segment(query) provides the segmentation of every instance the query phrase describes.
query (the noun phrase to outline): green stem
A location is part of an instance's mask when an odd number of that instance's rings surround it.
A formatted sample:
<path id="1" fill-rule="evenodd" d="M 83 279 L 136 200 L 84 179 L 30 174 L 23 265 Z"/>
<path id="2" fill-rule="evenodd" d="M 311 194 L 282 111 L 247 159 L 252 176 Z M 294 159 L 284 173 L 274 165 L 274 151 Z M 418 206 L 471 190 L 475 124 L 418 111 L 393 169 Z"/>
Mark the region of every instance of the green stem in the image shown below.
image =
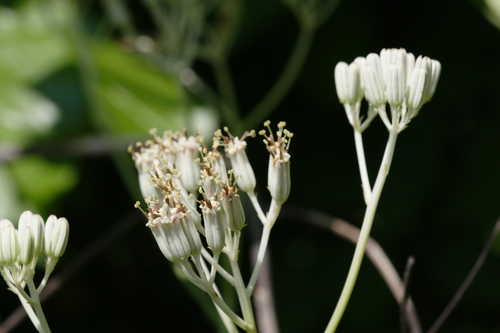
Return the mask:
<path id="1" fill-rule="evenodd" d="M 364 199 L 366 204 L 369 202 L 371 194 L 371 188 L 367 168 L 365 155 L 364 150 L 362 134 L 358 129 L 353 129 L 354 133 L 355 145 L 360 175 L 362 183 L 362 187 Z"/>
<path id="2" fill-rule="evenodd" d="M 347 305 L 351 297 L 354 286 L 355 286 L 371 230 L 381 194 L 384 185 L 389 171 L 393 156 L 398 133 L 396 125 L 390 131 L 389 138 L 387 143 L 382 161 L 373 190 L 372 194 L 366 209 L 360 233 L 347 277 L 338 302 L 326 329 L 324 333 L 331 333 L 335 332 L 345 311 Z"/>
<path id="3" fill-rule="evenodd" d="M 281 210 L 281 205 L 274 200 L 272 200 L 270 208 L 263 222 L 264 226 L 259 246 L 256 260 L 250 280 L 247 287 L 247 294 L 252 295 L 254 289 L 264 262 L 265 255 L 266 253 L 270 235 L 272 228 L 278 217 Z M 257 202 L 256 210 L 260 207 Z"/>
<path id="4" fill-rule="evenodd" d="M 38 292 L 34 284 L 32 279 L 27 282 L 30 293 L 31 298 L 32 298 L 34 309 L 40 322 L 40 332 L 43 333 L 51 333 L 51 330 L 49 326 L 46 318 L 42 308 Z"/>
<path id="5" fill-rule="evenodd" d="M 248 323 L 249 327 L 246 331 L 249 333 L 256 333 L 255 319 L 251 302 L 244 283 L 239 267 L 237 260 L 231 255 L 230 260 L 231 267 L 235 279 L 236 285 L 235 287 L 241 308 L 244 320 Z"/>
<path id="6" fill-rule="evenodd" d="M 251 128 L 257 125 L 262 121 L 266 119 L 270 114 L 283 99 L 297 78 L 304 63 L 311 46 L 315 30 L 303 25 L 301 29 L 297 40 L 291 55 L 284 69 L 279 78 L 272 87 L 243 122 L 247 128 Z"/>

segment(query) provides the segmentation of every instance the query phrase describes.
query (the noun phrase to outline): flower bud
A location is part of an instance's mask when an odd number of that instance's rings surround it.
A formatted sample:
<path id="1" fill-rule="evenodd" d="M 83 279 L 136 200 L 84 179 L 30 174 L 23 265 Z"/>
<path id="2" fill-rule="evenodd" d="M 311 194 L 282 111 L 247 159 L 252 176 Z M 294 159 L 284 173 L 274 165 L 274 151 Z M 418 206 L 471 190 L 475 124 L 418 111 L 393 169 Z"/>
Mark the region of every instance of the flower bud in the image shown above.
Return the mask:
<path id="1" fill-rule="evenodd" d="M 237 192 L 237 188 L 234 186 L 228 184 L 223 187 L 222 192 L 220 197 L 220 201 L 226 217 L 226 225 L 233 231 L 239 231 L 244 228 L 245 224 L 245 213 L 241 201 L 240 197 Z"/>
<path id="2" fill-rule="evenodd" d="M 291 188 L 290 165 L 290 155 L 287 153 L 285 157 L 286 160 L 280 161 L 275 161 L 271 156 L 269 160 L 268 171 L 268 189 L 270 192 L 272 197 L 277 203 L 282 204 L 288 199 L 290 192 Z"/>
<path id="3" fill-rule="evenodd" d="M 385 92 L 385 88 L 379 56 L 372 53 L 367 56 L 361 69 L 361 77 L 364 94 L 366 99 L 371 105 L 378 106 L 384 104 L 386 101 Z"/>
<path id="4" fill-rule="evenodd" d="M 18 227 L 17 236 L 18 236 L 19 252 L 17 261 L 21 264 L 25 265 L 29 264 L 36 258 L 34 248 L 34 240 L 31 229 L 27 225 L 22 225 Z"/>
<path id="5" fill-rule="evenodd" d="M 275 135 L 274 135 L 270 126 L 270 121 L 266 121 L 264 125 L 269 130 L 266 134 L 266 130 L 262 130 L 258 133 L 264 137 L 264 142 L 270 154 L 268 169 L 268 189 L 272 197 L 277 203 L 282 204 L 287 200 L 291 189 L 290 164 L 290 154 L 288 153 L 289 147 L 293 133 L 285 129 L 286 123 L 282 122 L 278 123 L 278 130 Z"/>
<path id="6" fill-rule="evenodd" d="M 433 96 L 435 92 L 438 83 L 441 70 L 441 66 L 440 62 L 436 60 L 431 59 L 428 63 L 427 68 L 426 82 L 424 92 L 424 103 L 428 102 Z"/>
<path id="7" fill-rule="evenodd" d="M 202 246 L 200 238 L 193 220 L 188 217 L 187 210 L 181 203 L 180 205 L 173 208 L 164 205 L 153 213 L 149 215 L 149 218 L 154 217 L 145 225 L 150 228 L 157 243 L 164 256 L 170 261 L 175 262 L 186 260 L 192 255 L 200 253 Z"/>
<path id="8" fill-rule="evenodd" d="M 45 253 L 48 257 L 59 258 L 63 255 L 67 245 L 69 233 L 69 226 L 68 221 L 64 218 L 58 218 L 52 214 L 47 220 L 45 227 Z"/>
<path id="9" fill-rule="evenodd" d="M 13 264 L 17 259 L 19 252 L 19 247 L 16 229 L 10 221 L 6 219 L 0 221 L 0 266 L 9 265 Z"/>
<path id="10" fill-rule="evenodd" d="M 231 163 L 236 182 L 241 191 L 247 192 L 251 192 L 255 189 L 256 181 L 255 175 L 246 153 L 246 147 L 247 145 L 245 141 L 237 137 L 233 137 L 226 147 L 226 151 Z"/>
<path id="11" fill-rule="evenodd" d="M 203 215 L 205 231 L 205 237 L 209 248 L 214 252 L 220 252 L 224 247 L 226 243 L 226 225 L 225 223 L 226 217 L 218 202 L 213 200 L 204 200 L 200 206 Z"/>
<path id="12" fill-rule="evenodd" d="M 24 211 L 21 215 L 19 219 L 18 226 L 18 231 L 24 226 L 28 227 L 31 231 L 33 240 L 33 245 L 34 255 L 37 256 L 41 255 L 44 251 L 44 222 L 42 217 L 29 211 Z"/>
<path id="13" fill-rule="evenodd" d="M 240 196 L 236 193 L 228 197 L 223 198 L 221 201 L 226 217 L 226 223 L 232 231 L 239 231 L 245 227 L 245 211 L 241 202 Z"/>
<path id="14" fill-rule="evenodd" d="M 200 146 L 195 137 L 190 136 L 190 137 L 181 136 L 177 142 L 177 152 L 175 165 L 183 185 L 189 192 L 193 193 L 197 191 L 200 177 L 200 169 L 198 159 L 198 153 Z"/>
<path id="15" fill-rule="evenodd" d="M 170 261 L 174 262 L 188 258 L 190 253 L 190 249 L 189 244 L 182 229 L 182 226 L 178 223 L 165 222 L 161 217 L 153 221 L 148 223 L 147 225 L 150 229 L 163 255 Z"/>
<path id="16" fill-rule="evenodd" d="M 226 165 L 225 166 L 224 156 L 216 150 L 213 150 L 209 152 L 209 158 L 210 158 L 212 162 L 212 166 L 219 180 L 222 184 L 226 184 L 228 183 L 228 179 Z"/>
<path id="17" fill-rule="evenodd" d="M 408 82 L 406 101 L 408 109 L 413 113 L 418 112 L 423 102 L 423 97 L 425 85 L 426 78 L 426 74 L 425 70 L 416 66 L 411 75 Z"/>
<path id="18" fill-rule="evenodd" d="M 190 255 L 198 255 L 201 251 L 202 245 L 199 233 L 196 227 L 196 223 L 190 215 L 186 215 L 186 218 L 180 223 L 187 238 L 191 249 Z"/>
<path id="19" fill-rule="evenodd" d="M 349 65 L 344 62 L 340 62 L 336 65 L 334 73 L 336 89 L 338 97 L 342 104 L 355 104 L 359 102 L 362 98 L 363 94 L 361 89 L 359 67 L 357 62 L 354 62 Z"/>
<path id="20" fill-rule="evenodd" d="M 174 256 L 170 249 L 170 245 L 169 245 L 167 240 L 168 238 L 166 234 L 169 230 L 167 226 L 162 226 L 159 224 L 155 224 L 155 225 L 148 223 L 147 225 L 150 229 L 154 237 L 156 242 L 162 253 L 167 259 L 168 260 L 172 262 L 174 261 Z"/>

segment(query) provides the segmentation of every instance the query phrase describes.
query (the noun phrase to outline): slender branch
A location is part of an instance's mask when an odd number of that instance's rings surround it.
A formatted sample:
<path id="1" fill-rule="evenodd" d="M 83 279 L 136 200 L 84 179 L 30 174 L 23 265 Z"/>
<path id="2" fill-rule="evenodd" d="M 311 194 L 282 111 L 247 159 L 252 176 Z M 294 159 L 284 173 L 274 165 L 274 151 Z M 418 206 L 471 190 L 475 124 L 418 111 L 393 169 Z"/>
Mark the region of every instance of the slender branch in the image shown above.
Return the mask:
<path id="1" fill-rule="evenodd" d="M 306 58 L 311 46 L 315 30 L 313 29 L 302 26 L 296 43 L 289 59 L 283 71 L 278 79 L 268 92 L 254 108 L 243 122 L 246 127 L 251 128 L 255 126 L 267 118 L 270 114 L 284 98 L 297 78 L 305 62 Z"/>
<path id="2" fill-rule="evenodd" d="M 39 320 L 40 320 L 40 324 L 41 332 L 46 333 L 51 333 L 51 330 L 48 323 L 42 307 L 41 304 L 39 295 L 37 290 L 34 284 L 32 278 L 31 280 L 27 282 L 30 293 L 30 295 L 33 301 L 33 306 Z"/>
<path id="3" fill-rule="evenodd" d="M 335 332 L 342 318 L 352 294 L 355 285 L 358 277 L 367 244 L 383 188 L 389 172 L 394 152 L 398 134 L 397 130 L 391 129 L 389 132 L 389 136 L 384 153 L 370 199 L 366 208 L 360 233 L 345 282 L 341 294 L 330 319 L 324 333 L 331 333 Z"/>
<path id="4" fill-rule="evenodd" d="M 265 213 L 264 213 L 256 196 L 255 192 L 247 192 L 247 194 L 258 217 L 262 224 L 265 224 L 267 220 Z"/>
<path id="5" fill-rule="evenodd" d="M 235 288 L 244 320 L 250 325 L 250 329 L 246 331 L 256 333 L 255 320 L 250 296 L 247 292 L 245 284 L 239 266 L 238 262 L 239 254 L 239 243 L 241 235 L 239 231 L 235 233 L 233 247 L 228 255 L 229 260 L 231 268 L 235 282 Z"/>
<path id="6" fill-rule="evenodd" d="M 404 289 L 404 293 L 402 301 L 400 303 L 400 323 L 401 333 L 407 333 L 407 325 L 408 320 L 406 310 L 405 311 L 409 296 L 409 288 L 412 270 L 415 264 L 415 260 L 411 255 L 407 261 L 404 273 L 404 278 L 403 283 Z"/>
<path id="7" fill-rule="evenodd" d="M 271 231 L 273 226 L 277 219 L 281 210 L 281 205 L 277 204 L 273 199 L 272 201 L 271 206 L 267 215 L 263 230 L 255 264 L 252 272 L 250 280 L 247 286 L 247 291 L 250 296 L 252 294 L 256 283 L 259 277 L 266 253 L 267 248 Z"/>
<path id="8" fill-rule="evenodd" d="M 233 276 L 228 272 L 217 262 L 214 259 L 206 249 L 202 249 L 202 255 L 210 264 L 214 266 L 221 276 L 233 286 L 235 284 Z"/>
<path id="9" fill-rule="evenodd" d="M 256 283 L 258 279 L 261 268 L 263 264 L 271 231 L 271 227 L 267 225 L 264 225 L 260 243 L 257 253 L 256 259 L 253 271 L 249 282 L 247 288 L 247 292 L 250 296 L 252 294 Z"/>
<path id="10" fill-rule="evenodd" d="M 254 304 L 257 323 L 259 333 L 279 333 L 279 328 L 273 294 L 273 288 L 271 264 L 271 254 L 269 249 L 268 251 L 268 255 L 264 257 L 264 260 L 262 264 L 260 276 L 255 287 L 254 294 Z M 251 261 L 256 263 L 259 244 L 259 229 L 260 224 L 256 216 L 252 214 L 252 219 L 249 224 L 251 243 L 250 249 Z"/>
<path id="11" fill-rule="evenodd" d="M 369 203 L 371 195 L 371 187 L 367 167 L 364 149 L 362 133 L 359 130 L 355 129 L 352 131 L 354 132 L 355 146 L 358 163 L 362 185 L 363 195 L 366 206 Z"/>
<path id="12" fill-rule="evenodd" d="M 291 207 L 289 204 L 283 212 L 286 218 L 308 223 L 330 231 L 343 238 L 355 244 L 359 238 L 360 230 L 355 226 L 341 219 L 332 217 L 320 212 L 312 210 L 306 210 L 301 208 Z M 385 282 L 397 303 L 400 304 L 404 297 L 405 291 L 403 282 L 389 258 L 377 241 L 370 237 L 367 243 L 366 250 L 366 254 Z M 409 296 L 405 309 L 409 323 L 410 333 L 422 333 L 421 326 L 413 300 Z"/>
<path id="13" fill-rule="evenodd" d="M 477 259 L 467 276 L 437 319 L 429 329 L 426 333 L 436 333 L 447 319 L 458 304 L 467 290 L 470 286 L 475 278 L 482 267 L 495 240 L 500 231 L 500 219 L 498 219 L 488 239 L 480 253 Z"/>

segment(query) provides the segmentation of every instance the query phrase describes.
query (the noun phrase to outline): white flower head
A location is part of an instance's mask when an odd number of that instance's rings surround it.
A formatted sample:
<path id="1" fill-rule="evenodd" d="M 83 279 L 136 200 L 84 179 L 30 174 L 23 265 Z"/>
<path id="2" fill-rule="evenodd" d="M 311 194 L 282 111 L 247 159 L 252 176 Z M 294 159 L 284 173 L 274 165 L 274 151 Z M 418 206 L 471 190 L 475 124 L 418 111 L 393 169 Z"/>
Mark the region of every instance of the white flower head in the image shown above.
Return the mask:
<path id="1" fill-rule="evenodd" d="M 356 58 L 353 63 L 359 68 L 360 76 L 360 86 L 368 103 L 370 104 L 370 108 L 379 114 L 387 128 L 396 127 L 399 131 L 403 130 L 418 113 L 422 106 L 432 98 L 435 92 L 441 71 L 441 64 L 436 60 L 421 56 L 416 57 L 402 48 L 397 49 L 382 49 L 379 54 L 371 53 L 365 58 L 361 57 Z M 339 96 L 344 96 L 340 99 L 345 105 L 348 118 L 352 126 L 361 120 L 359 104 L 353 106 L 345 104 L 348 96 L 347 91 L 348 65 L 344 63 L 338 63 L 336 71 L 336 83 Z M 391 107 L 391 120 L 386 112 L 386 102 Z M 340 90 L 345 92 L 339 94 Z"/>
<path id="2" fill-rule="evenodd" d="M 190 256 L 199 254 L 202 248 L 202 244 L 196 224 L 197 223 L 186 206 L 181 201 L 180 197 L 176 200 L 170 197 L 169 204 L 160 202 L 153 200 L 148 200 L 148 211 L 144 213 L 149 221 L 146 226 L 150 228 L 157 243 L 161 251 L 169 261 L 175 262 L 187 260 Z M 136 207 L 140 208 L 137 202 Z"/>
<path id="3" fill-rule="evenodd" d="M 38 214 L 34 214 L 30 211 L 25 211 L 20 215 L 18 223 L 18 229 L 25 227 L 29 228 L 32 234 L 33 239 L 34 255 L 37 256 L 41 255 L 44 251 L 44 222 L 42 217 Z"/>
<path id="4" fill-rule="evenodd" d="M 186 136 L 182 135 L 177 140 L 176 145 L 176 155 L 175 166 L 180 176 L 182 183 L 187 190 L 192 193 L 196 193 L 199 185 L 200 176 L 199 155 L 201 137 Z"/>
<path id="5" fill-rule="evenodd" d="M 219 194 L 219 200 L 225 213 L 227 226 L 233 231 L 241 231 L 245 226 L 245 214 L 241 200 L 239 195 L 237 186 L 234 186 L 231 181 L 226 184 L 222 186 L 222 190 Z"/>
<path id="6" fill-rule="evenodd" d="M 19 249 L 18 262 L 23 265 L 29 264 L 33 261 L 35 257 L 34 244 L 34 240 L 31 228 L 25 225 L 18 226 L 17 234 L 18 238 Z"/>
<path id="7" fill-rule="evenodd" d="M 385 91 L 385 86 L 384 82 L 381 62 L 379 56 L 371 52 L 362 63 L 361 72 L 361 80 L 365 98 L 371 105 L 375 106 L 379 106 L 385 104 L 386 100 Z"/>
<path id="8" fill-rule="evenodd" d="M 255 131 L 248 131 L 243 134 L 241 138 L 232 136 L 227 127 L 223 129 L 229 135 L 224 136 L 220 130 L 216 131 L 215 137 L 220 139 L 223 143 L 227 155 L 230 161 L 237 185 L 243 192 L 252 192 L 256 185 L 255 175 L 246 153 L 246 148 L 247 144 L 245 140 L 248 137 L 255 137 Z"/>
<path id="9" fill-rule="evenodd" d="M 359 64 L 355 61 L 354 63 L 348 64 L 344 62 L 340 62 L 336 65 L 334 73 L 335 83 L 337 95 L 342 104 L 355 104 L 361 101 L 363 95 L 361 87 L 360 74 Z"/>
<path id="10" fill-rule="evenodd" d="M 69 225 L 68 221 L 64 218 L 58 218 L 54 215 L 50 215 L 46 222 L 45 227 L 45 232 L 44 236 L 45 244 L 45 253 L 48 257 L 59 258 L 62 256 L 65 251 L 67 245 L 69 233 Z"/>
<path id="11" fill-rule="evenodd" d="M 17 258 L 19 254 L 19 244 L 16 230 L 12 222 L 6 219 L 2 219 L 4 220 L 0 220 L 0 266 L 11 265 L 16 262 Z"/>
<path id="12" fill-rule="evenodd" d="M 200 205 L 200 208 L 202 212 L 204 222 L 205 236 L 208 246 L 212 251 L 216 252 L 220 252 L 225 247 L 226 243 L 226 217 L 220 203 L 215 200 L 203 200 Z"/>
<path id="13" fill-rule="evenodd" d="M 285 129 L 286 123 L 282 122 L 278 123 L 278 130 L 274 135 L 270 125 L 270 121 L 265 121 L 264 126 L 268 129 L 259 131 L 260 135 L 264 136 L 264 142 L 270 154 L 269 158 L 268 173 L 268 188 L 272 197 L 277 203 L 282 204 L 287 200 L 291 189 L 290 162 L 290 154 L 288 153 L 291 140 L 293 133 Z"/>

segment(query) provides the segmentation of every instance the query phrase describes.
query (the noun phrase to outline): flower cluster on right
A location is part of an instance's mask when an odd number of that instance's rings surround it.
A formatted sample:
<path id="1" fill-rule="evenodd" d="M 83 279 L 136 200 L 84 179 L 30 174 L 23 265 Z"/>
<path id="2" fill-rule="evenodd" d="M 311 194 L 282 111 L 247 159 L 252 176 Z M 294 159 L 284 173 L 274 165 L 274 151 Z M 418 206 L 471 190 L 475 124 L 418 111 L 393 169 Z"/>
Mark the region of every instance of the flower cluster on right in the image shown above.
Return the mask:
<path id="1" fill-rule="evenodd" d="M 338 97 L 345 108 L 349 122 L 357 131 L 363 131 L 369 124 L 378 113 L 388 129 L 403 130 L 418 113 L 422 106 L 430 100 L 434 94 L 439 79 L 441 68 L 439 61 L 423 56 L 416 57 L 404 49 L 383 49 L 379 54 L 371 53 L 365 57 L 358 57 L 351 63 L 339 62 L 335 69 L 335 81 Z M 360 105 L 364 96 L 369 105 L 368 113 L 364 122 L 360 114 Z M 391 113 L 389 118 L 386 109 L 386 104 L 389 104 Z"/>

